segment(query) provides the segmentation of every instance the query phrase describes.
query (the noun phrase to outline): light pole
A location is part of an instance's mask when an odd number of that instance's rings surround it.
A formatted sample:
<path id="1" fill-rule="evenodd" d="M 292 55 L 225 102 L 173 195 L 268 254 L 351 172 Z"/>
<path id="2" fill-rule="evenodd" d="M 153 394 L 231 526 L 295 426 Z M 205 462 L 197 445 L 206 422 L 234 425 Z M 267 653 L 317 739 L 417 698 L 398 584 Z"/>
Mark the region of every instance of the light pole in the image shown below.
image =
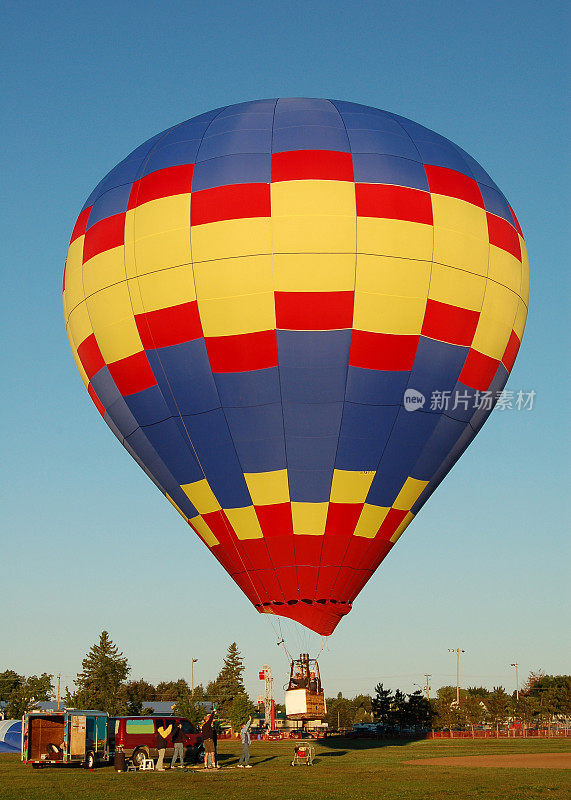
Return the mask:
<path id="1" fill-rule="evenodd" d="M 459 661 L 460 653 L 465 653 L 465 650 L 458 648 L 452 649 L 448 648 L 448 651 L 451 652 L 456 653 L 457 657 L 457 680 L 456 684 L 457 696 L 456 700 L 458 707 L 459 705 Z"/>
<path id="2" fill-rule="evenodd" d="M 429 679 L 431 676 L 431 674 L 425 674 L 426 682 L 425 691 L 426 689 L 427 700 L 431 699 L 430 698 L 429 693 L 431 687 L 429 685 Z"/>
<path id="3" fill-rule="evenodd" d="M 191 661 L 191 694 L 193 697 L 194 693 L 194 664 L 199 660 L 196 658 L 192 658 Z"/>
<path id="4" fill-rule="evenodd" d="M 515 667 L 516 677 L 516 698 L 519 702 L 519 687 L 518 670 L 518 666 L 519 666 L 517 662 L 511 663 L 511 667 Z"/>

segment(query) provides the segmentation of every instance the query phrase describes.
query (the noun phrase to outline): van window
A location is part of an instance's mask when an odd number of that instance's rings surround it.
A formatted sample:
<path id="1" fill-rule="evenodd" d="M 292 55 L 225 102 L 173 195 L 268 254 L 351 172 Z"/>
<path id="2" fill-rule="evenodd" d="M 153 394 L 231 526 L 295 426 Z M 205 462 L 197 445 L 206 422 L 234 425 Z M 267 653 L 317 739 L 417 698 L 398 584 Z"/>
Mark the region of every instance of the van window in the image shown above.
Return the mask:
<path id="1" fill-rule="evenodd" d="M 190 721 L 186 719 L 182 719 L 181 722 L 182 730 L 183 734 L 191 734 L 195 733 L 195 729 L 191 722 Z"/>
<path id="2" fill-rule="evenodd" d="M 126 734 L 151 734 L 155 732 L 154 723 L 154 719 L 128 719 L 126 722 Z"/>

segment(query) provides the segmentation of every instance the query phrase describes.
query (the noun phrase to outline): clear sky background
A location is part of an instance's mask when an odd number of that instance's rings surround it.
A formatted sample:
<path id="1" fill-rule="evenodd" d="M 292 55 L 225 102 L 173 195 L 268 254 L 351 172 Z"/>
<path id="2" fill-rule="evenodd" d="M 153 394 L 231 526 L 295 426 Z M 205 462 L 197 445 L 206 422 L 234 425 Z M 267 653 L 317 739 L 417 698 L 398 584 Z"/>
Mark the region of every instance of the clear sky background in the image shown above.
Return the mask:
<path id="1" fill-rule="evenodd" d="M 236 639 L 246 661 L 246 686 L 255 698 L 259 665 L 269 662 L 280 684 L 287 660 L 266 617 L 260 615 L 110 433 L 90 401 L 72 361 L 61 310 L 62 271 L 71 229 L 86 197 L 105 173 L 139 144 L 161 130 L 217 106 L 266 97 L 307 96 L 352 100 L 402 114 L 448 137 L 475 157 L 497 182 L 520 218 L 531 261 L 531 308 L 523 344 L 507 389 L 537 392 L 533 411 L 497 411 L 371 580 L 327 644 L 321 666 L 327 692 L 370 692 L 378 681 L 409 691 L 430 672 L 432 689 L 455 681 L 456 658 L 446 649 L 462 647 L 461 684 L 515 687 L 514 660 L 520 664 L 520 680 L 537 667 L 551 673 L 569 672 L 569 388 L 568 105 L 568 4 L 563 2 L 435 2 L 307 0 L 300 2 L 181 2 L 56 2 L 4 2 L 1 48 L 4 117 L 2 129 L 1 420 L 0 668 L 31 674 L 44 671 L 73 676 L 102 629 L 108 630 L 138 675 L 154 682 L 190 676 L 190 657 L 199 658 L 195 675 L 200 682 L 215 678 L 228 644 Z M 323 643 L 284 624 L 289 649 L 319 651 Z"/>

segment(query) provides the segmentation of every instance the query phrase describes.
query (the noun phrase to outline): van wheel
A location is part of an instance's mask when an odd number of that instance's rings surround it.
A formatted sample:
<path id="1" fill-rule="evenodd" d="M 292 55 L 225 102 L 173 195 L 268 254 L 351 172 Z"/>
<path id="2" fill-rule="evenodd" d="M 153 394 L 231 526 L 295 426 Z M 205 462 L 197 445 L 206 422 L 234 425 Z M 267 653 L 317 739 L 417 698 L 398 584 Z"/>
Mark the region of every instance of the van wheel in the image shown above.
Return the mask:
<path id="1" fill-rule="evenodd" d="M 149 756 L 145 750 L 139 749 L 134 752 L 131 759 L 134 766 L 138 768 L 142 765 L 143 760 Z"/>
<path id="2" fill-rule="evenodd" d="M 85 769 L 93 769 L 95 765 L 95 757 L 94 753 L 90 751 L 86 755 L 86 759 L 84 765 Z"/>

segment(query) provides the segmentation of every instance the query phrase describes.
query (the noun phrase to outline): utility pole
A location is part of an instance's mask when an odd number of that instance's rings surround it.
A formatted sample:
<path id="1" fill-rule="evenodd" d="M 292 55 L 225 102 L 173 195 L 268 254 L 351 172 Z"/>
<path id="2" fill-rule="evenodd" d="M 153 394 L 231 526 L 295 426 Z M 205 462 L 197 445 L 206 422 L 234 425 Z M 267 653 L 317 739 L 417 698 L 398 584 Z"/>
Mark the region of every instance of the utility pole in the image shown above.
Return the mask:
<path id="1" fill-rule="evenodd" d="M 515 668 L 516 676 L 516 698 L 519 702 L 519 687 L 518 670 L 518 666 L 519 666 L 517 662 L 515 662 L 510 665 Z"/>
<path id="2" fill-rule="evenodd" d="M 428 700 L 430 699 L 429 692 L 431 687 L 429 685 L 429 679 L 431 676 L 431 674 L 425 674 L 426 682 L 425 688 L 427 699 Z"/>
<path id="3" fill-rule="evenodd" d="M 193 698 L 194 694 L 194 664 L 199 660 L 196 658 L 192 658 L 191 661 L 191 695 Z"/>
<path id="4" fill-rule="evenodd" d="M 57 699 L 57 709 L 59 712 L 60 708 L 60 704 L 61 686 L 61 673 L 58 673 L 58 678 Z"/>
<path id="5" fill-rule="evenodd" d="M 452 649 L 448 648 L 448 651 L 456 653 L 457 657 L 457 679 L 456 684 L 457 696 L 456 700 L 458 707 L 459 705 L 459 663 L 460 653 L 465 653 L 465 650 L 458 648 Z"/>

